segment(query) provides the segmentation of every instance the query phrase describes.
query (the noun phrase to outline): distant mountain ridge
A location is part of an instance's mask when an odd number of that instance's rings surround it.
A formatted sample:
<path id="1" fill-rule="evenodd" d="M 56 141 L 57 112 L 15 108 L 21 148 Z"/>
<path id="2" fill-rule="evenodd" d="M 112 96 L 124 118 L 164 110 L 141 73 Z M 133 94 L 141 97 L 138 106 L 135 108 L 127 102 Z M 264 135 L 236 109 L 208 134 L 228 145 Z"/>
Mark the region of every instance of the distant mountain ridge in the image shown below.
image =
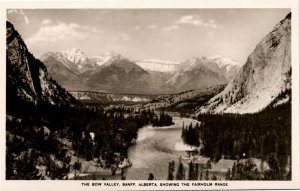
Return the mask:
<path id="1" fill-rule="evenodd" d="M 204 113 L 208 112 L 213 113 L 252 113 L 257 112 L 267 107 L 272 103 L 275 105 L 282 104 L 289 101 L 291 98 L 291 21 L 291 13 L 286 16 L 286 18 L 279 22 L 271 32 L 265 36 L 250 55 L 247 61 L 240 71 L 221 93 L 212 98 L 206 105 L 198 109 L 198 113 Z"/>
<path id="2" fill-rule="evenodd" d="M 52 52 L 44 54 L 41 59 L 46 65 L 51 76 L 67 89 L 73 91 L 102 91 L 110 93 L 127 93 L 150 94 L 175 93 L 192 89 L 199 89 L 221 84 L 228 83 L 232 76 L 241 66 L 234 61 L 222 57 L 206 58 L 193 58 L 183 63 L 179 63 L 154 59 L 142 60 L 136 60 L 127 58 L 115 52 L 105 52 L 102 56 L 90 57 L 78 49 L 72 49 L 54 53 Z M 195 60 L 196 65 L 192 64 Z"/>
<path id="3" fill-rule="evenodd" d="M 194 56 L 193 58 L 189 59 L 184 62 L 180 63 L 176 68 L 171 77 L 165 82 L 168 84 L 176 87 L 178 91 L 186 91 L 192 89 L 200 89 L 222 84 L 228 83 L 231 79 L 233 74 L 238 73 L 236 72 L 240 69 L 240 65 L 234 62 L 229 59 L 226 59 L 226 62 L 221 59 L 225 59 L 220 57 L 211 59 L 204 57 L 199 58 Z M 230 60 L 231 62 L 227 61 Z"/>

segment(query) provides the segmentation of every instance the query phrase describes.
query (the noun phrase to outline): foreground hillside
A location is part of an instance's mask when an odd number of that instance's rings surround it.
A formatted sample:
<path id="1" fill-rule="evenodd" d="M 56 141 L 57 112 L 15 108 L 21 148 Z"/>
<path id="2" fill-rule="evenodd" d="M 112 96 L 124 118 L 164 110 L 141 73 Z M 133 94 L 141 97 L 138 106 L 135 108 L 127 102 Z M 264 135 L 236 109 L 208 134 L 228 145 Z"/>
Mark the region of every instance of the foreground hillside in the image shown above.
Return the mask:
<path id="1" fill-rule="evenodd" d="M 50 77 L 44 64 L 38 60 L 30 53 L 21 37 L 11 23 L 7 22 L 6 30 L 7 38 L 7 55 L 6 60 L 7 72 L 6 85 L 7 89 L 6 122 L 6 179 L 32 180 L 33 179 L 76 179 L 78 174 L 82 173 L 89 169 L 94 171 L 99 170 L 110 174 L 120 173 L 122 169 L 130 165 L 127 163 L 123 164 L 127 157 L 127 149 L 133 143 L 136 138 L 138 129 L 146 124 L 152 123 L 155 114 L 150 111 L 140 111 L 139 116 L 128 115 L 132 111 L 122 110 L 108 110 L 104 111 L 101 107 L 87 106 L 77 103 L 73 97 Z"/>

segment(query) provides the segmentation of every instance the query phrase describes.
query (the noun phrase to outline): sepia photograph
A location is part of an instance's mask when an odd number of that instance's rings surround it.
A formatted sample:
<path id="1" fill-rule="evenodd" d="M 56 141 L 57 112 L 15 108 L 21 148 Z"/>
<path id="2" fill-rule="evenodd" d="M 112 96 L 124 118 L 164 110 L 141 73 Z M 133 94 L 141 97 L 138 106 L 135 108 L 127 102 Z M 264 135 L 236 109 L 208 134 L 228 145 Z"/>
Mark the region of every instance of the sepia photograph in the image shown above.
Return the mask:
<path id="1" fill-rule="evenodd" d="M 294 128 L 292 119 L 295 107 L 299 107 L 299 91 L 294 102 L 294 86 L 298 89 L 299 81 L 293 81 L 294 75 L 298 75 L 298 66 L 294 68 L 292 54 L 294 50 L 292 38 L 293 31 L 292 22 L 294 15 L 298 20 L 299 14 L 290 7 L 274 8 L 110 8 L 101 7 L 93 8 L 5 8 L 6 43 L 5 86 L 5 100 L 1 100 L 5 106 L 5 143 L 4 147 L 5 163 L 4 181 L 27 180 L 50 184 L 55 180 L 66 182 L 78 182 L 78 186 L 91 186 L 100 189 L 102 184 L 113 189 L 127 189 L 153 187 L 157 189 L 167 189 L 171 186 L 183 186 L 179 181 L 184 181 L 192 189 L 207 188 L 199 186 L 227 186 L 232 182 L 292 182 L 299 173 L 299 158 L 292 160 L 300 153 L 294 153 L 292 148 L 299 149 L 299 145 L 293 145 L 292 133 Z"/>

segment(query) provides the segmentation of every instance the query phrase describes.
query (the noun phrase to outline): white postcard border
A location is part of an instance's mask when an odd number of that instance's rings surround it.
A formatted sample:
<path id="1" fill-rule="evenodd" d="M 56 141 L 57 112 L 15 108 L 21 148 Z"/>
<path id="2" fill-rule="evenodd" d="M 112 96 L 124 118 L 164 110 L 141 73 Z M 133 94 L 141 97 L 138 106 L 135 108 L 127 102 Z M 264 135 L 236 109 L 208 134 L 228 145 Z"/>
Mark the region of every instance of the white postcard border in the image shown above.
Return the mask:
<path id="1" fill-rule="evenodd" d="M 176 0 L 166 0 L 162 1 L 154 0 L 119 0 L 103 1 L 77 2 L 67 1 L 63 2 L 0 2 L 1 41 L 0 46 L 1 55 L 0 76 L 0 82 L 1 92 L 0 97 L 1 101 L 0 106 L 0 112 L 1 118 L 0 123 L 1 127 L 0 134 L 0 160 L 1 164 L 0 173 L 1 180 L 0 185 L 0 190 L 6 191 L 11 190 L 45 191 L 50 190 L 134 190 L 192 190 L 241 189 L 300 189 L 299 162 L 299 93 L 300 92 L 299 85 L 299 2 L 296 0 L 229 0 L 189 0 L 182 1 Z M 151 8 L 170 8 L 174 9 L 187 8 L 278 8 L 290 8 L 292 13 L 292 181 L 200 181 L 203 183 L 211 184 L 220 183 L 227 183 L 229 186 L 202 186 L 198 187 L 188 186 L 182 186 L 182 183 L 201 182 L 199 181 L 156 181 L 108 180 L 104 181 L 96 180 L 92 181 L 80 180 L 74 180 L 62 181 L 56 180 L 46 181 L 42 180 L 38 181 L 23 181 L 5 180 L 5 110 L 5 80 L 6 46 L 6 34 L 5 30 L 6 10 L 11 8 L 24 9 L 29 9 L 33 8 L 40 9 L 47 9 L 54 8 L 63 9 L 65 8 L 70 9 L 74 8 L 78 9 L 89 8 L 94 9 L 98 8 L 100 9 L 111 8 L 115 9 L 120 8 L 144 9 Z M 168 186 L 159 187 L 153 186 L 133 186 L 129 187 L 121 186 L 92 186 L 92 183 L 117 183 L 121 184 L 125 182 L 132 182 L 136 184 L 141 183 L 168 183 L 175 182 L 180 184 L 181 186 L 168 187 Z M 89 183 L 91 186 L 84 186 L 83 183 Z"/>

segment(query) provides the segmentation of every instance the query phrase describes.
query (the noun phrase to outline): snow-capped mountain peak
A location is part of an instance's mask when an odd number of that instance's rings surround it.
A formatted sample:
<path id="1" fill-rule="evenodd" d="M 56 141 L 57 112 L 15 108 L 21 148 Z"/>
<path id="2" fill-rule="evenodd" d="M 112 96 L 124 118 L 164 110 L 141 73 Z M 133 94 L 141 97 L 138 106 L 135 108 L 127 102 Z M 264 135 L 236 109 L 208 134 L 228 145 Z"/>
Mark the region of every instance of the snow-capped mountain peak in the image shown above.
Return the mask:
<path id="1" fill-rule="evenodd" d="M 72 49 L 68 49 L 64 51 L 61 51 L 61 52 L 65 57 L 66 58 L 70 61 L 76 63 L 80 65 L 83 65 L 87 63 L 87 60 L 88 58 L 84 52 L 79 49 L 75 48 L 70 48 Z"/>
<path id="2" fill-rule="evenodd" d="M 237 62 L 230 58 L 219 56 L 221 55 L 216 55 L 206 58 L 210 61 L 215 62 L 221 69 L 221 67 L 236 66 L 241 66 L 240 63 Z"/>
<path id="3" fill-rule="evenodd" d="M 95 56 L 91 59 L 95 60 L 96 64 L 99 66 L 106 64 L 109 62 L 114 61 L 119 59 L 124 58 L 122 55 L 113 51 L 107 51 L 102 54 L 103 55 L 97 56 Z"/>

